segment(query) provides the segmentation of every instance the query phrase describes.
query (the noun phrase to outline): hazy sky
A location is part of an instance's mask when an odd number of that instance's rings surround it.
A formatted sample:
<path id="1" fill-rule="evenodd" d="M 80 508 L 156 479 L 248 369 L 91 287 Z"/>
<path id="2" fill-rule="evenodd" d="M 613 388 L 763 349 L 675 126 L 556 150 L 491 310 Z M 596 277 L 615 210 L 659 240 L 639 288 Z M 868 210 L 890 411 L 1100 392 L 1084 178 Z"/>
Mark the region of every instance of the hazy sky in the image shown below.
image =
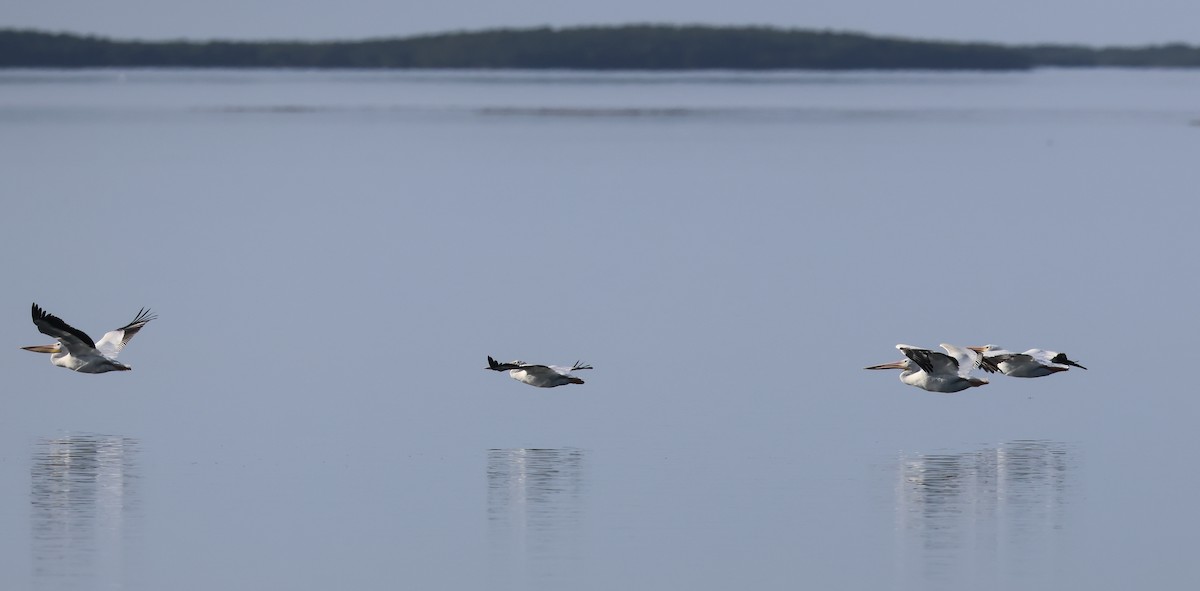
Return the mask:
<path id="1" fill-rule="evenodd" d="M 739 2 L 612 0 L 605 2 L 573 2 L 562 0 L 444 0 L 436 3 L 383 0 L 315 0 L 299 3 L 288 0 L 211 0 L 204 2 L 173 0 L 50 0 L 43 2 L 8 2 L 0 4 L 0 27 L 36 28 L 139 38 L 289 38 L 318 39 L 376 37 L 504 26 L 607 24 L 638 22 L 673 23 L 753 24 L 807 28 L 827 28 L 926 38 L 1012 42 L 1069 42 L 1095 44 L 1139 44 L 1173 42 L 1200 43 L 1200 6 L 1192 0 L 1120 0 L 1101 2 L 1086 0 L 911 0 L 903 3 L 887 0 L 743 0 Z"/>

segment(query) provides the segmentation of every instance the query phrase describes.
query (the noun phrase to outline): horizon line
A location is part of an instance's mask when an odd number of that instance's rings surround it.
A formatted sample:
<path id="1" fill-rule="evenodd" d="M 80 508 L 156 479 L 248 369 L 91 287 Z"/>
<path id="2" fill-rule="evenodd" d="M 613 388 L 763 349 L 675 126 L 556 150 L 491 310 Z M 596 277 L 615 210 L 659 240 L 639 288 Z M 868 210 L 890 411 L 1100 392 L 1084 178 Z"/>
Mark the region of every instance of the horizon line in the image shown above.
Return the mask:
<path id="1" fill-rule="evenodd" d="M 758 24 L 722 24 L 647 22 L 628 22 L 622 23 L 594 24 L 501 26 L 474 28 L 448 29 L 434 32 L 354 37 L 305 38 L 287 37 L 234 38 L 230 37 L 126 37 L 97 33 L 25 27 L 0 26 L 0 33 L 9 32 L 73 36 L 119 43 L 282 43 L 315 44 L 355 43 L 407 40 L 442 36 L 499 32 L 525 32 L 541 30 L 566 31 L 585 29 L 615 29 L 645 27 L 654 28 L 691 28 L 727 30 L 756 29 L 784 32 L 818 33 L 861 36 L 870 38 L 932 43 L 986 45 L 1009 48 L 1044 47 L 1048 46 L 1095 49 L 1136 49 L 1178 46 L 1200 48 L 1200 41 L 1195 44 L 1183 41 L 1149 42 L 1138 44 L 1096 44 L 1063 41 L 1015 42 L 952 39 L 869 32 L 847 29 L 806 27 L 792 27 Z"/>

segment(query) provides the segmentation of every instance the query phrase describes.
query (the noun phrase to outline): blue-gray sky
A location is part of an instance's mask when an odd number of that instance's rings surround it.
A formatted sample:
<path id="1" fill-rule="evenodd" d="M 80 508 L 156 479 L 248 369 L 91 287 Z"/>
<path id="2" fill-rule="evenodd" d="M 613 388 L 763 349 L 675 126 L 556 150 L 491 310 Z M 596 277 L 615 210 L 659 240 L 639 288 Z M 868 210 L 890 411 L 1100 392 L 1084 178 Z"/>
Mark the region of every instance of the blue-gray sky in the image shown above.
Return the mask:
<path id="1" fill-rule="evenodd" d="M 1011 42 L 1067 42 L 1103 45 L 1178 42 L 1200 43 L 1200 6 L 1191 0 L 1120 0 L 1100 3 L 1087 0 L 911 0 L 903 3 L 886 0 L 745 0 L 735 3 L 673 1 L 615 0 L 600 3 L 553 0 L 445 0 L 437 3 L 382 0 L 317 0 L 299 3 L 288 0 L 212 0 L 205 2 L 174 0 L 51 0 L 43 2 L 11 2 L 0 4 L 0 26 L 58 30 L 137 38 L 292 38 L 315 39 L 376 37 L 507 26 L 606 24 L 641 22 L 772 25 L 781 27 L 826 28 L 925 38 Z"/>

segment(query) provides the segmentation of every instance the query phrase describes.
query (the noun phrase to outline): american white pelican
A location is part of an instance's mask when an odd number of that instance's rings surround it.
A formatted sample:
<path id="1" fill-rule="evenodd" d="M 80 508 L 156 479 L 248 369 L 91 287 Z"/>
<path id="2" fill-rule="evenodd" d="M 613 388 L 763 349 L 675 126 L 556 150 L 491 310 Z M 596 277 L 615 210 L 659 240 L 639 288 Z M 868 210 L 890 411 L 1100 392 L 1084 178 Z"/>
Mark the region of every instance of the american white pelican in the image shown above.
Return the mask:
<path id="1" fill-rule="evenodd" d="M 1012 352 L 995 345 L 987 345 L 982 347 L 969 347 L 980 354 L 979 367 L 990 373 L 999 372 L 1007 376 L 1024 378 L 1041 377 L 1068 370 L 1070 365 L 1086 370 L 1087 368 L 1070 359 L 1063 353 L 1038 349 L 1031 349 L 1021 353 Z"/>
<path id="2" fill-rule="evenodd" d="M 528 364 L 518 360 L 507 363 L 501 363 L 488 356 L 489 365 L 486 369 L 497 371 L 509 370 L 509 375 L 514 379 L 533 386 L 547 388 L 570 384 L 584 384 L 583 380 L 570 374 L 571 371 L 593 369 L 591 365 L 584 365 L 577 361 L 572 367 L 567 367 L 548 365 Z"/>
<path id="3" fill-rule="evenodd" d="M 927 349 L 898 344 L 896 346 L 907 358 L 897 362 L 866 367 L 871 370 L 886 369 L 903 369 L 900 379 L 903 383 L 933 392 L 952 393 L 990 383 L 985 379 L 972 377 L 968 375 L 977 363 L 977 356 L 973 351 L 946 344 L 938 345 L 948 353 L 937 352 Z"/>
<path id="4" fill-rule="evenodd" d="M 100 373 L 131 370 L 131 367 L 116 361 L 116 357 L 123 348 L 144 325 L 156 318 L 148 309 L 142 308 L 133 321 L 123 327 L 107 332 L 99 342 L 95 343 L 86 333 L 69 325 L 59 318 L 43 310 L 34 303 L 32 307 L 32 318 L 39 331 L 58 340 L 56 344 L 22 347 L 23 349 L 35 352 L 52 354 L 51 360 L 54 365 L 85 373 Z"/>

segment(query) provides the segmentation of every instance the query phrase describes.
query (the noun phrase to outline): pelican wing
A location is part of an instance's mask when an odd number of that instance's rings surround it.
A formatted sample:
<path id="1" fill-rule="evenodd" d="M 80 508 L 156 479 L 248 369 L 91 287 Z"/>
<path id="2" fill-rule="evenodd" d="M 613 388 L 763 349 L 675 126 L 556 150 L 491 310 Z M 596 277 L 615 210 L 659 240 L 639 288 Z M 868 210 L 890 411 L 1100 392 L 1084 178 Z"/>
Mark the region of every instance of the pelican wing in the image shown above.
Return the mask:
<path id="1" fill-rule="evenodd" d="M 957 364 L 957 372 L 959 376 L 964 378 L 968 377 L 972 369 L 979 364 L 980 359 L 980 355 L 973 350 L 944 343 L 939 345 L 943 349 L 954 358 Z"/>
<path id="2" fill-rule="evenodd" d="M 583 364 L 579 361 L 577 361 L 570 367 L 557 366 L 553 365 L 547 366 L 552 370 L 562 375 L 568 375 L 573 371 L 588 369 L 594 369 L 591 365 Z"/>
<path id="3" fill-rule="evenodd" d="M 105 356 L 111 359 L 115 359 L 122 349 L 145 324 L 157 318 L 149 309 L 141 308 L 133 321 L 122 327 L 106 333 L 96 345 L 97 349 Z"/>
<path id="4" fill-rule="evenodd" d="M 1088 369 L 1075 361 L 1071 360 L 1067 358 L 1065 353 L 1057 353 L 1052 357 L 1051 361 L 1058 364 L 1062 364 L 1074 366 L 1085 370 Z"/>
<path id="5" fill-rule="evenodd" d="M 1054 352 L 1037 349 L 1030 349 L 1021 354 L 1026 357 L 1036 360 L 1040 363 L 1047 364 L 1052 363 L 1051 359 L 1054 354 Z"/>
<path id="6" fill-rule="evenodd" d="M 1083 369 L 1088 369 L 1075 361 L 1068 359 L 1066 354 L 1054 351 L 1035 349 L 1030 349 L 1024 353 L 1029 355 L 1044 365 L 1073 366 Z"/>
<path id="7" fill-rule="evenodd" d="M 977 363 L 978 367 L 989 373 L 995 373 L 1000 372 L 998 364 L 1006 360 L 1008 356 L 1016 354 L 994 345 L 993 345 L 988 344 L 979 356 Z"/>
<path id="8" fill-rule="evenodd" d="M 565 368 L 554 366 L 550 366 L 539 364 L 522 364 L 518 367 L 531 376 L 542 377 L 551 377 L 556 374 L 561 375 L 566 375 Z"/>
<path id="9" fill-rule="evenodd" d="M 1008 363 L 1012 366 L 1023 365 L 1035 362 L 1036 358 L 1028 354 L 1022 353 L 1005 352 L 993 355 L 988 355 L 982 366 L 984 370 L 993 373 L 1000 371 L 999 364 Z M 1047 362 L 1045 365 L 1052 365 Z M 1011 366 L 1009 371 L 1012 371 Z"/>
<path id="10" fill-rule="evenodd" d="M 49 313 L 42 309 L 34 303 L 32 307 L 32 314 L 33 322 L 41 333 L 56 338 L 67 350 L 70 355 L 78 357 L 94 354 L 96 346 L 93 340 L 84 332 L 71 326 L 60 318 Z"/>
<path id="11" fill-rule="evenodd" d="M 505 363 L 499 362 L 490 356 L 487 357 L 489 365 L 488 369 L 499 371 L 503 371 L 522 368 L 525 364 L 520 361 L 514 361 Z"/>
<path id="12" fill-rule="evenodd" d="M 914 362 L 926 373 L 930 375 L 959 375 L 959 362 L 949 355 L 927 349 L 902 345 L 897 345 L 898 349 Z"/>

